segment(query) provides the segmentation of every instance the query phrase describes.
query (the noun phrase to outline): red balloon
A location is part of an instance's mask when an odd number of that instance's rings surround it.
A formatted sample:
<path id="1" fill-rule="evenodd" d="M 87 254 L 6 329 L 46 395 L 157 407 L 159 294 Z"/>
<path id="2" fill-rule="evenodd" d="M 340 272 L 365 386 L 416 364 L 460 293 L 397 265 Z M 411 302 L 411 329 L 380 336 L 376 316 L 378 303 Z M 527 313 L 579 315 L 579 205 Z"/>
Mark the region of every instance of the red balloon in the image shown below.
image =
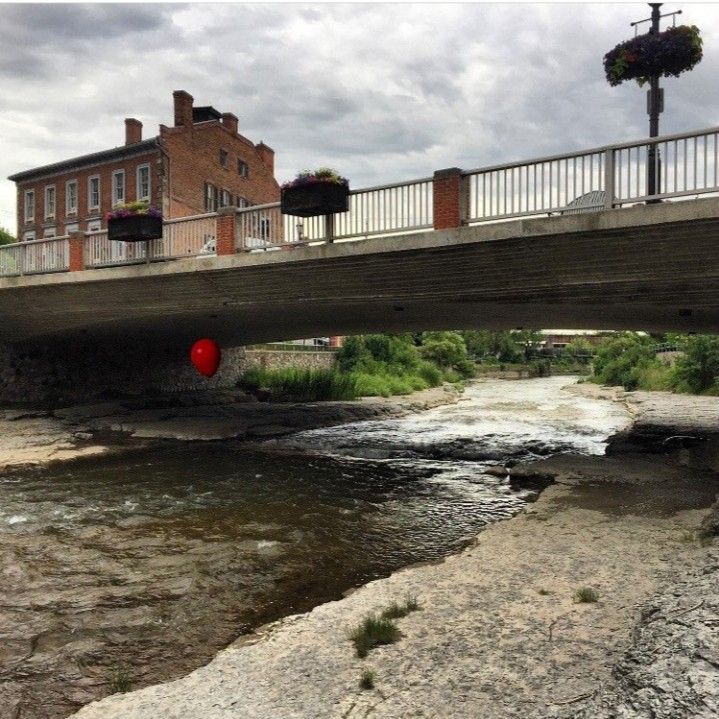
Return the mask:
<path id="1" fill-rule="evenodd" d="M 199 373 L 207 377 L 211 377 L 216 373 L 221 361 L 221 350 L 217 342 L 211 339 L 204 338 L 196 341 L 193 345 L 190 352 L 190 358 L 193 364 Z"/>

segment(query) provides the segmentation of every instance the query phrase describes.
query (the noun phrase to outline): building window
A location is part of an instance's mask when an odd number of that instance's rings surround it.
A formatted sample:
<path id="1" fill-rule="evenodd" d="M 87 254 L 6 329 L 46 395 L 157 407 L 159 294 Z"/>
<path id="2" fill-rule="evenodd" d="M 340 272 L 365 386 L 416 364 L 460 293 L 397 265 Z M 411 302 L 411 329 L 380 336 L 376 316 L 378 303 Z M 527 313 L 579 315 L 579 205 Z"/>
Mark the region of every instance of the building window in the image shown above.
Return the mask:
<path id="1" fill-rule="evenodd" d="M 57 228 L 53 227 L 52 228 L 48 228 L 43 231 L 43 237 L 46 238 L 54 238 L 56 235 L 56 229 Z"/>
<path id="2" fill-rule="evenodd" d="M 56 202 L 55 191 L 55 186 L 46 186 L 45 189 L 45 203 L 44 214 L 45 218 L 50 218 L 55 217 L 55 206 Z"/>
<path id="3" fill-rule="evenodd" d="M 35 194 L 34 190 L 26 190 L 25 193 L 25 222 L 30 222 L 34 221 L 35 211 Z"/>
<path id="4" fill-rule="evenodd" d="M 220 149 L 219 152 L 219 160 L 220 164 L 223 168 L 227 168 L 228 166 L 228 153 L 226 150 Z"/>
<path id="5" fill-rule="evenodd" d="M 112 186 L 113 190 L 112 197 L 112 205 L 114 206 L 125 201 L 125 174 L 123 169 L 112 173 Z"/>
<path id="6" fill-rule="evenodd" d="M 88 221 L 87 231 L 90 232 L 99 232 L 101 229 L 101 221 L 99 220 Z"/>
<path id="7" fill-rule="evenodd" d="M 34 231 L 28 231 L 23 234 L 23 241 L 33 241 L 36 239 L 36 235 Z"/>
<path id="8" fill-rule="evenodd" d="M 97 175 L 88 179 L 88 210 L 99 209 L 100 205 L 100 179 Z"/>
<path id="9" fill-rule="evenodd" d="M 78 210 L 78 184 L 76 180 L 66 182 L 66 215 L 76 214 Z"/>
<path id="10" fill-rule="evenodd" d="M 69 235 L 73 233 L 75 233 L 79 231 L 79 223 L 69 223 L 71 224 L 66 224 L 65 229 L 65 235 Z"/>
<path id="11" fill-rule="evenodd" d="M 217 208 L 217 202 L 218 196 L 217 188 L 213 185 L 209 183 L 205 183 L 205 212 L 215 212 Z"/>
<path id="12" fill-rule="evenodd" d="M 220 196 L 220 200 L 219 207 L 226 207 L 232 204 L 232 196 L 230 192 L 226 190 L 221 190 Z"/>
<path id="13" fill-rule="evenodd" d="M 241 196 L 237 196 L 236 199 L 236 206 L 239 208 L 246 208 L 252 206 L 251 202 L 245 198 Z"/>
<path id="14" fill-rule="evenodd" d="M 249 178 L 249 169 L 248 164 L 244 161 L 238 158 L 238 173 L 241 177 L 245 178 Z"/>
<path id="15" fill-rule="evenodd" d="M 137 167 L 137 200 L 143 200 L 150 201 L 151 197 L 150 172 L 150 168 L 149 165 L 142 165 Z"/>

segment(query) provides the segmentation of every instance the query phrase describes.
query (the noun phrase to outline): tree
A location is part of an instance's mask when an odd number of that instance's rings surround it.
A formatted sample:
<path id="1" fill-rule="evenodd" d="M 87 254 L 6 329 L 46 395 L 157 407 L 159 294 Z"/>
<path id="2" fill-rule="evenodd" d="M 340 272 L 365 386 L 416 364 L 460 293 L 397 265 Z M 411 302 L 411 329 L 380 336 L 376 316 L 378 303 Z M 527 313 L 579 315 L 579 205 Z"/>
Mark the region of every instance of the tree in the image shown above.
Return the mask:
<path id="1" fill-rule="evenodd" d="M 707 391 L 719 382 L 719 337 L 710 335 L 694 335 L 687 339 L 684 349 L 684 355 L 678 358 L 674 370 L 674 386 L 680 391 L 688 391 L 695 394 L 699 394 Z"/>
<path id="2" fill-rule="evenodd" d="M 7 230 L 4 228 L 0 227 L 0 245 L 11 244 L 17 242 L 16 238 Z"/>

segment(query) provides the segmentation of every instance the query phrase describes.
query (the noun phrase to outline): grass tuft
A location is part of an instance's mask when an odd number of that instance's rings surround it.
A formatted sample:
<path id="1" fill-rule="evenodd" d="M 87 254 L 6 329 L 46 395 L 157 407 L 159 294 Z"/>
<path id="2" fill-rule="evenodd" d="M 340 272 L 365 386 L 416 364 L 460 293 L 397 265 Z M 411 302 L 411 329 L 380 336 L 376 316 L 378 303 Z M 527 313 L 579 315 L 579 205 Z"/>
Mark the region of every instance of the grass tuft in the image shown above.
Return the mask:
<path id="1" fill-rule="evenodd" d="M 536 590 L 538 594 L 544 596 L 550 595 L 552 593 L 551 591 L 544 588 L 540 588 Z"/>
<path id="2" fill-rule="evenodd" d="M 404 602 L 401 604 L 394 602 L 387 607 L 381 614 L 381 617 L 385 619 L 396 619 L 401 618 L 421 608 L 416 597 L 412 595 L 407 595 Z"/>
<path id="3" fill-rule="evenodd" d="M 582 587 L 577 589 L 574 595 L 574 601 L 577 603 L 596 603 L 599 599 L 599 595 L 597 591 L 590 587 Z"/>
<path id="4" fill-rule="evenodd" d="M 359 685 L 361 689 L 365 690 L 369 690 L 375 687 L 376 676 L 376 672 L 370 669 L 365 669 L 362 673 L 360 678 Z"/>
<path id="5" fill-rule="evenodd" d="M 399 629 L 393 620 L 370 614 L 350 633 L 350 638 L 355 645 L 357 656 L 361 658 L 366 657 L 369 651 L 377 646 L 395 643 L 401 636 Z"/>

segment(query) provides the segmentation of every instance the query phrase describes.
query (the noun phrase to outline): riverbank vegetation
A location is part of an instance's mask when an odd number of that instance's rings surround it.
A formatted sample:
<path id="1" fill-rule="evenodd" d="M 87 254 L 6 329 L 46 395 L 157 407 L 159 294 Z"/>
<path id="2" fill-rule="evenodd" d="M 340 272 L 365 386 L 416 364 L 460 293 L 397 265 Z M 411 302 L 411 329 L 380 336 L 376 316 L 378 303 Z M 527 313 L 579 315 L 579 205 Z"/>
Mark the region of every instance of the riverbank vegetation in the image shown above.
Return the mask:
<path id="1" fill-rule="evenodd" d="M 622 386 L 627 390 L 659 390 L 690 394 L 719 395 L 719 336 L 709 335 L 667 335 L 659 338 L 635 333 L 624 333 L 606 340 L 598 346 L 593 362 L 593 373 L 590 380 L 599 384 Z"/>
<path id="2" fill-rule="evenodd" d="M 238 386 L 264 399 L 295 401 L 350 400 L 362 396 L 382 396 L 403 395 L 437 386 L 445 382 L 457 383 L 476 376 L 490 376 L 507 371 L 530 377 L 542 377 L 554 374 L 581 374 L 598 384 L 622 386 L 627 390 L 659 390 L 694 394 L 719 395 L 719 336 L 670 334 L 657 336 L 631 332 L 608 334 L 592 344 L 580 335 L 559 350 L 545 347 L 545 335 L 531 330 L 496 332 L 473 330 L 395 334 L 371 334 L 347 337 L 329 369 L 248 369 Z"/>

